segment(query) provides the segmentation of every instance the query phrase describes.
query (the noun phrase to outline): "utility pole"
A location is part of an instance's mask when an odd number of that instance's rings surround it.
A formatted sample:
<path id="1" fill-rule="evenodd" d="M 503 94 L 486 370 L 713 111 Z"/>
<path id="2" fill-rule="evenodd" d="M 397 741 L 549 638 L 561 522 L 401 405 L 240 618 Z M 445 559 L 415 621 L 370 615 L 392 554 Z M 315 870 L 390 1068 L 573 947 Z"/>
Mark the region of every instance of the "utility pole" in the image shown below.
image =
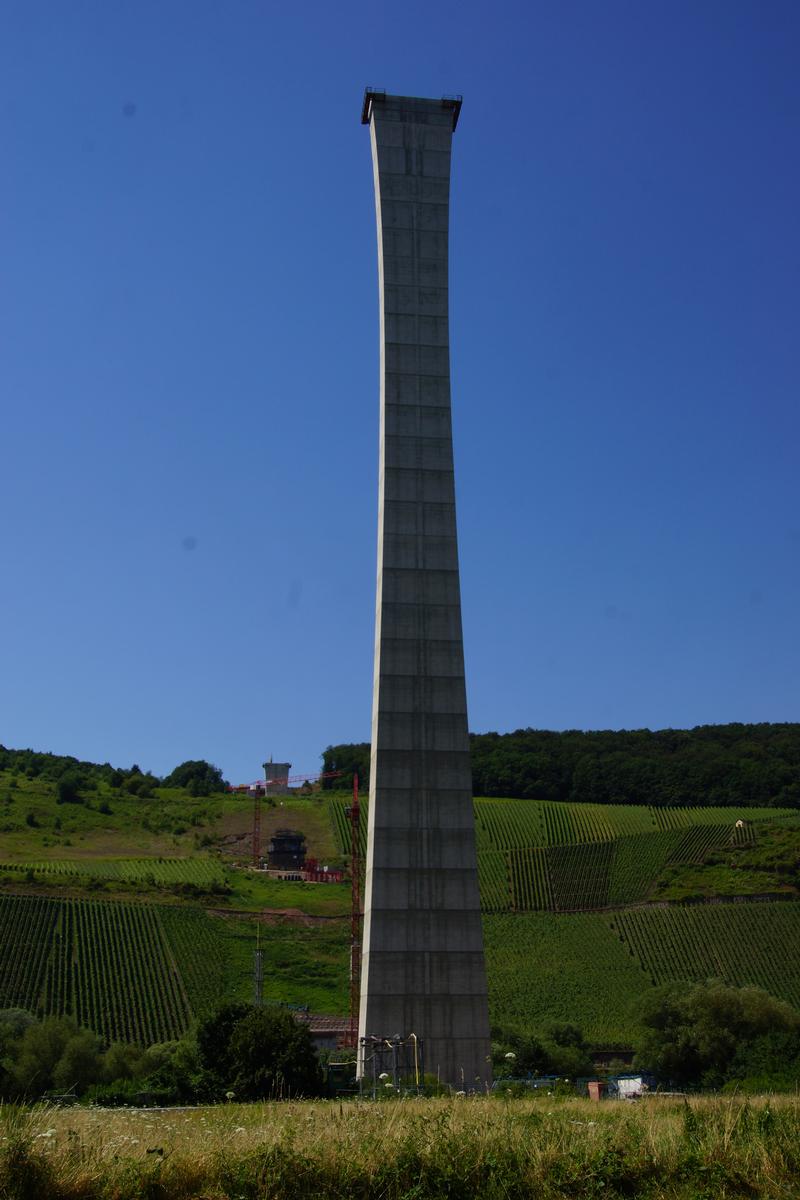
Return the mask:
<path id="1" fill-rule="evenodd" d="M 257 926 L 257 945 L 254 954 L 254 1007 L 260 1007 L 263 1005 L 263 953 L 260 943 L 260 926 Z"/>

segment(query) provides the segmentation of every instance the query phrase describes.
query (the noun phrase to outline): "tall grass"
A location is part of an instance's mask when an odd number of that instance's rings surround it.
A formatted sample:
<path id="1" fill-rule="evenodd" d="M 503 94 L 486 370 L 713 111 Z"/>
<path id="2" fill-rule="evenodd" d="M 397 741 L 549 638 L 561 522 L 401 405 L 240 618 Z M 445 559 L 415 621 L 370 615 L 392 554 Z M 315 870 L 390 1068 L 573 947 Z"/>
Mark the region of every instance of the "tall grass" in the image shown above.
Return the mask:
<path id="1" fill-rule="evenodd" d="M 534 1198 L 646 1196 L 654 1200 L 795 1196 L 800 1175 L 800 1102 L 796 1099 L 746 1101 L 742 1099 L 677 1101 L 652 1099 L 633 1105 L 544 1098 L 508 1102 L 484 1097 L 380 1103 L 330 1101 L 185 1110 L 6 1110 L 0 1145 L 0 1196 L 5 1200 L 160 1200 L 302 1200 L 307 1197 L 397 1200 Z"/>

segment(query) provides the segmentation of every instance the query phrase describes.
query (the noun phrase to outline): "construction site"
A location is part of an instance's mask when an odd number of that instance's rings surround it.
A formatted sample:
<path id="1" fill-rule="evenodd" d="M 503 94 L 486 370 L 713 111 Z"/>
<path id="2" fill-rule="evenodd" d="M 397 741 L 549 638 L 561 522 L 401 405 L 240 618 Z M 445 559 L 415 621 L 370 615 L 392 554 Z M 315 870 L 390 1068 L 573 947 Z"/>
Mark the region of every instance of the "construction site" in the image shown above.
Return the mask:
<path id="1" fill-rule="evenodd" d="M 349 830 L 349 857 L 343 865 L 332 865 L 307 854 L 307 837 L 302 831 L 283 827 L 273 829 L 267 841 L 263 829 L 264 806 L 282 805 L 281 797 L 312 794 L 342 775 L 341 771 L 290 774 L 291 763 L 276 763 L 271 760 L 263 764 L 264 777 L 248 783 L 230 786 L 229 791 L 251 804 L 248 869 L 259 875 L 285 883 L 323 885 L 350 883 L 350 1003 L 346 1024 L 337 1018 L 318 1018 L 301 1010 L 295 1015 L 308 1023 L 319 1046 L 356 1047 L 358 1043 L 358 1025 L 361 971 L 362 895 L 364 867 L 361 850 L 359 783 L 357 774 L 353 776 L 352 798 L 344 810 Z M 253 977 L 254 1001 L 257 1006 L 263 1002 L 263 957 L 259 942 L 254 953 Z"/>

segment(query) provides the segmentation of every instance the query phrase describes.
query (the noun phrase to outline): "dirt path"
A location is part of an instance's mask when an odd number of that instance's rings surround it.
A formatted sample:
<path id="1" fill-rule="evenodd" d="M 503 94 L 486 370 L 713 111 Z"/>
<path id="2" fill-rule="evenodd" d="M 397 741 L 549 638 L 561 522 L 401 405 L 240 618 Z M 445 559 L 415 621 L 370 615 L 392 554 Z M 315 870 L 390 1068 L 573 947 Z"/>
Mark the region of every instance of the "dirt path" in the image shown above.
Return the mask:
<path id="1" fill-rule="evenodd" d="M 291 923 L 307 927 L 311 927 L 336 922 L 344 922 L 350 918 L 340 915 L 332 916 L 308 914 L 296 908 L 262 909 L 257 911 L 223 908 L 206 908 L 206 912 L 217 917 L 253 920 L 266 924 Z"/>

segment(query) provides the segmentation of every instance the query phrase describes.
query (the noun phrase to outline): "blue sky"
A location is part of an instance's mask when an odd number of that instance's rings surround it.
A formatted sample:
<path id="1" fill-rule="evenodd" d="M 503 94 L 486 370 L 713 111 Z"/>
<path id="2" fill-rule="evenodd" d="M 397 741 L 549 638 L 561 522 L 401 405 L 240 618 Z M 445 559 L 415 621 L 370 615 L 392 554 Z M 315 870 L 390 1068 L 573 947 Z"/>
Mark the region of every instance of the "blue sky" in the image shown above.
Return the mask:
<path id="1" fill-rule="evenodd" d="M 326 744 L 369 738 L 373 644 L 377 482 L 378 318 L 375 223 L 368 132 L 358 123 L 364 85 L 420 95 L 465 95 L 454 147 L 451 213 L 451 345 L 464 617 L 471 729 L 685 727 L 700 723 L 800 720 L 798 438 L 800 233 L 800 76 L 796 67 L 800 10 L 794 2 L 570 2 L 439 5 L 317 4 L 4 0 L 0 46 L 0 122 L 2 133 L 0 348 L 2 575 L 0 590 L 0 742 L 166 772 L 185 758 L 210 758 L 235 782 L 254 778 L 268 754 L 313 772 Z"/>

